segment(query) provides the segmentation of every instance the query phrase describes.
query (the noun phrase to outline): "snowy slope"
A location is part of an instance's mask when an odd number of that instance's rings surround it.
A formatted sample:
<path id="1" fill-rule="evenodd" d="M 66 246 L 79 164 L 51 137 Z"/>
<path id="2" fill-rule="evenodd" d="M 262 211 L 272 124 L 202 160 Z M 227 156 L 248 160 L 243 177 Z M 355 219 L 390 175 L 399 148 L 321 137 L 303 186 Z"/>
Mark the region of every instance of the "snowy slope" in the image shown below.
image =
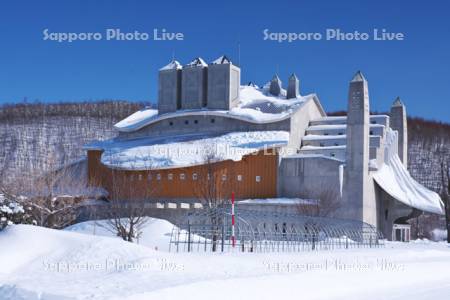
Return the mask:
<path id="1" fill-rule="evenodd" d="M 164 251 L 168 251 L 169 249 L 170 236 L 173 228 L 173 224 L 165 220 L 152 218 L 147 218 L 147 220 L 141 236 L 137 242 L 140 245 L 148 247 L 152 249 L 156 249 Z M 76 224 L 68 227 L 64 229 L 65 231 L 81 233 L 91 235 L 95 235 L 103 237 L 111 237 L 119 239 L 109 229 L 107 221 L 103 220 L 97 221 L 89 221 Z"/>
<path id="2" fill-rule="evenodd" d="M 185 300 L 220 299 L 319 299 L 446 299 L 450 291 L 450 250 L 446 244 L 428 242 L 404 244 L 398 243 L 387 243 L 386 248 L 341 250 L 316 252 L 263 254 L 259 253 L 169 253 L 122 241 L 117 238 L 102 237 L 17 224 L 0 233 L 0 300 L 33 299 L 50 300 L 69 299 L 181 299 Z"/>
<path id="3" fill-rule="evenodd" d="M 407 205 L 423 211 L 444 215 L 444 206 L 438 194 L 426 188 L 413 179 L 398 157 L 397 140 L 397 133 L 389 128 L 386 132 L 386 137 L 385 160 L 381 168 L 373 176 L 375 180 L 386 192 L 399 201 Z"/>

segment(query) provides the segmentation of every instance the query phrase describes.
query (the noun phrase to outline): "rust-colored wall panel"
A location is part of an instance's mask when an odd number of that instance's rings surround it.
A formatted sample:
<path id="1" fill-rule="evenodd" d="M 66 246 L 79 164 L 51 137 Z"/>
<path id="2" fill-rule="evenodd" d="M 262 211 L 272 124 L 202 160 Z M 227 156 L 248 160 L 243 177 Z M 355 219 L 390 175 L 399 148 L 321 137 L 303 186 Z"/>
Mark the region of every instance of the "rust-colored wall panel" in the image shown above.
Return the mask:
<path id="1" fill-rule="evenodd" d="M 202 184 L 206 184 L 206 175 L 213 168 L 217 178 L 222 178 L 222 174 L 226 176 L 226 182 L 220 187 L 230 193 L 234 191 L 237 199 L 252 198 L 265 198 L 276 197 L 276 190 L 278 159 L 277 149 L 269 149 L 245 156 L 238 162 L 228 160 L 206 165 L 181 168 L 139 171 L 114 169 L 104 166 L 101 162 L 101 150 L 88 150 L 88 176 L 90 185 L 103 187 L 108 191 L 111 197 L 117 197 L 125 199 L 142 198 L 193 198 L 200 197 Z M 237 180 L 240 174 L 241 181 Z M 255 180 L 259 176 L 260 181 Z"/>

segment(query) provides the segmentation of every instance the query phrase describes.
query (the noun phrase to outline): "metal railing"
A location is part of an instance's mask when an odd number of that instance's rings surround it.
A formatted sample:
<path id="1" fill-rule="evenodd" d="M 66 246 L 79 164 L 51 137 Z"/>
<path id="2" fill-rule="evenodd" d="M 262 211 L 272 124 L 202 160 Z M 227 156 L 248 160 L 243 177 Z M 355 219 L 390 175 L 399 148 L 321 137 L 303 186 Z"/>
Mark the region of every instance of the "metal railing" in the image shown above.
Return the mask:
<path id="1" fill-rule="evenodd" d="M 236 242 L 235 248 L 231 244 L 231 217 L 228 206 L 211 210 L 202 209 L 187 213 L 180 223 L 173 226 L 169 247 L 170 251 L 183 252 L 224 252 L 233 250 L 247 252 L 291 252 L 359 248 L 364 247 L 371 248 L 383 246 L 383 237 L 374 226 L 359 221 L 330 218 L 305 216 L 297 214 L 287 214 L 245 210 L 240 210 L 236 216 L 235 234 Z"/>

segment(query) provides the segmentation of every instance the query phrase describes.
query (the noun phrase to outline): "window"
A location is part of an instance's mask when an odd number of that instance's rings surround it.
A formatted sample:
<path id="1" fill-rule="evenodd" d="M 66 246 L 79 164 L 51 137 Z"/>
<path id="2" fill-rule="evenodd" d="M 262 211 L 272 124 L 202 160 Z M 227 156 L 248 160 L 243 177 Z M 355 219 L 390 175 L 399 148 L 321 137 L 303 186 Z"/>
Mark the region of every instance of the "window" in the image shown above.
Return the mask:
<path id="1" fill-rule="evenodd" d="M 341 132 L 339 132 L 338 135 L 343 135 L 343 133 Z"/>
<path id="2" fill-rule="evenodd" d="M 211 178 L 210 174 L 208 172 L 207 176 L 207 180 L 210 180 Z"/>
<path id="3" fill-rule="evenodd" d="M 130 181 L 134 181 L 134 177 L 131 173 L 130 177 Z"/>
<path id="4" fill-rule="evenodd" d="M 226 181 L 227 180 L 227 176 L 228 175 L 224 174 L 222 176 L 222 181 Z"/>
<path id="5" fill-rule="evenodd" d="M 194 123 L 197 124 L 198 124 L 198 120 L 194 120 Z"/>
<path id="6" fill-rule="evenodd" d="M 242 175 L 237 175 L 237 181 L 242 181 L 243 177 L 242 179 Z"/>
<path id="7" fill-rule="evenodd" d="M 335 153 L 331 153 L 330 155 L 331 157 L 335 157 Z"/>
<path id="8" fill-rule="evenodd" d="M 185 180 L 185 175 L 186 174 L 182 173 L 180 175 L 180 180 Z"/>
<path id="9" fill-rule="evenodd" d="M 334 144 L 335 146 L 339 146 L 339 143 L 335 142 Z"/>
<path id="10" fill-rule="evenodd" d="M 320 143 L 320 147 L 324 147 L 324 143 Z"/>
<path id="11" fill-rule="evenodd" d="M 141 181 L 142 181 L 142 176 L 143 178 L 142 174 L 139 174 L 138 176 L 138 180 Z"/>
<path id="12" fill-rule="evenodd" d="M 374 120 L 373 120 L 369 123 L 374 124 L 378 123 Z"/>
<path id="13" fill-rule="evenodd" d="M 215 123 L 215 119 L 213 118 L 209 121 L 211 121 L 211 123 Z"/>
<path id="14" fill-rule="evenodd" d="M 188 122 L 190 121 L 186 120 L 184 121 L 185 125 L 188 125 L 190 123 Z"/>
<path id="15" fill-rule="evenodd" d="M 168 175 L 168 180 L 172 180 L 173 179 L 173 175 L 174 174 L 170 173 Z"/>
<path id="16" fill-rule="evenodd" d="M 152 179 L 152 175 L 149 173 L 147 176 L 148 181 L 151 181 Z"/>
<path id="17" fill-rule="evenodd" d="M 330 134 L 327 132 L 324 133 L 325 137 L 326 136 Z"/>
<path id="18" fill-rule="evenodd" d="M 193 173 L 192 176 L 192 180 L 197 180 L 198 178 L 198 177 L 197 173 Z"/>
<path id="19" fill-rule="evenodd" d="M 372 135 L 375 133 L 372 131 L 370 131 L 369 134 Z"/>
<path id="20" fill-rule="evenodd" d="M 174 123 L 171 121 L 169 123 L 170 126 L 173 126 Z"/>
<path id="21" fill-rule="evenodd" d="M 260 177 L 259 175 L 255 177 L 256 182 L 261 182 L 261 175 Z"/>
<path id="22" fill-rule="evenodd" d="M 157 180 L 161 180 L 161 174 L 157 174 Z"/>

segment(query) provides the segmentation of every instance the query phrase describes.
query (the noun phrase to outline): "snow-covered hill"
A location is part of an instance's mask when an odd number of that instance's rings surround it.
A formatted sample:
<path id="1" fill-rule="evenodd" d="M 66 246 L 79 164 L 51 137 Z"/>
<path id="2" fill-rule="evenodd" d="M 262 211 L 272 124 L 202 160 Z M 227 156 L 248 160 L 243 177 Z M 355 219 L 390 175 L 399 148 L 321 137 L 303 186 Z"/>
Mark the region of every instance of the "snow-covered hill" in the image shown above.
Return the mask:
<path id="1" fill-rule="evenodd" d="M 292 253 L 172 253 L 154 250 L 154 244 L 163 249 L 166 241 L 165 236 L 171 224 L 164 221 L 152 219 L 147 225 L 140 245 L 132 244 L 115 237 L 109 237 L 97 227 L 95 236 L 92 222 L 78 225 L 62 231 L 24 225 L 11 226 L 0 233 L 0 300 L 41 299 L 181 299 L 185 300 L 196 299 L 365 299 L 446 299 L 450 291 L 450 249 L 447 244 L 421 241 L 407 244 L 389 243 L 384 248 Z"/>

